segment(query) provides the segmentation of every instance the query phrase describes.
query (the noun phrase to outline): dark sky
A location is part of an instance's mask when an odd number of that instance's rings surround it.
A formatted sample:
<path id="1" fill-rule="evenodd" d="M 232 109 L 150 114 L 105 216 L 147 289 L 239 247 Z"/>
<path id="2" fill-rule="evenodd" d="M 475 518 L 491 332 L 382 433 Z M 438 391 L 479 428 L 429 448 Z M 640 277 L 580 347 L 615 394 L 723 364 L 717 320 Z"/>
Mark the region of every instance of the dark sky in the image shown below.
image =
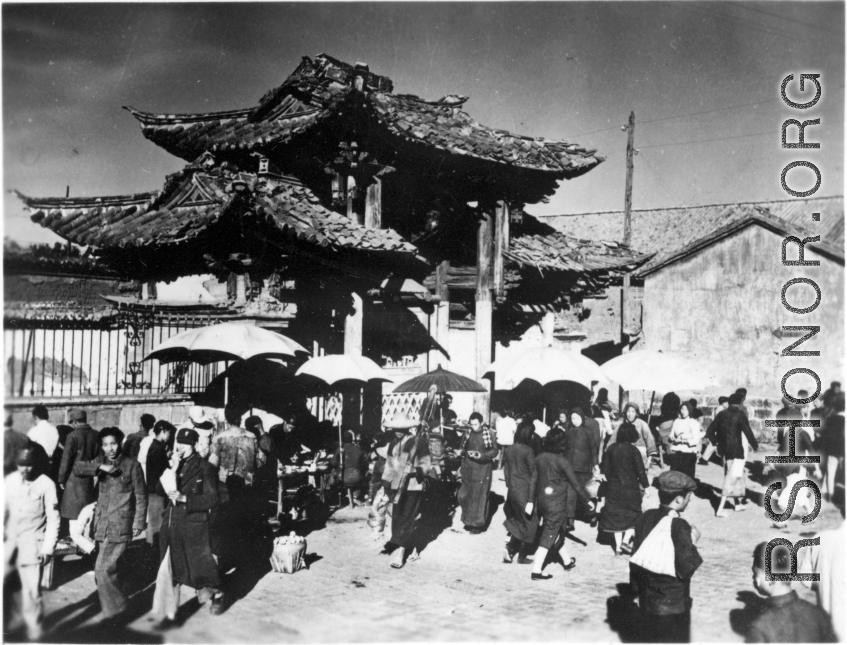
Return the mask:
<path id="1" fill-rule="evenodd" d="M 281 83 L 304 55 L 328 54 L 349 62 L 366 61 L 374 72 L 393 78 L 396 92 L 436 99 L 448 94 L 470 95 L 466 110 L 481 123 L 529 135 L 570 139 L 597 148 L 609 159 L 583 177 L 565 183 L 549 204 L 528 210 L 538 213 L 569 213 L 623 208 L 626 135 L 619 127 L 635 109 L 637 121 L 633 206 L 640 208 L 788 198 L 780 186 L 780 169 L 797 158 L 816 162 L 824 177 L 818 195 L 843 194 L 844 3 L 547 2 L 521 3 L 96 4 L 2 5 L 4 185 L 35 196 L 62 196 L 68 184 L 72 196 L 123 194 L 161 188 L 165 175 L 185 165 L 144 139 L 136 122 L 121 106 L 164 112 L 208 111 L 253 106 L 268 89 Z M 779 85 L 784 75 L 820 72 L 825 94 L 814 110 L 790 110 L 779 99 Z M 58 239 L 29 221 L 18 200 L 5 194 L 5 234 L 25 243 Z M 822 126 L 808 129 L 808 141 L 821 141 L 822 150 L 781 150 L 780 123 L 791 118 L 822 118 Z M 811 185 L 811 173 L 800 169 L 792 181 Z"/>

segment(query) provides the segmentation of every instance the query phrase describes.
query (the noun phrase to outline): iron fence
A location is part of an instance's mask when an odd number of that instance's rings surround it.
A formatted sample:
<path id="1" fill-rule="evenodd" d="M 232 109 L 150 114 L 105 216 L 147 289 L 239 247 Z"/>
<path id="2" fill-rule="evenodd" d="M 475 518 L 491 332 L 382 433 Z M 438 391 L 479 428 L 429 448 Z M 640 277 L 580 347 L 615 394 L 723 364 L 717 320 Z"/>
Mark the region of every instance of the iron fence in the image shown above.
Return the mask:
<path id="1" fill-rule="evenodd" d="M 7 398 L 34 397 L 105 396 L 172 393 L 192 393 L 204 391 L 208 384 L 229 365 L 224 362 L 204 366 L 187 362 L 163 364 L 156 360 L 142 361 L 144 356 L 166 339 L 188 329 L 213 324 L 216 320 L 209 316 L 155 312 L 150 313 L 119 309 L 97 321 L 78 321 L 62 322 L 45 320 L 38 323 L 28 320 L 24 326 L 7 321 L 4 329 L 5 377 L 5 394 Z"/>

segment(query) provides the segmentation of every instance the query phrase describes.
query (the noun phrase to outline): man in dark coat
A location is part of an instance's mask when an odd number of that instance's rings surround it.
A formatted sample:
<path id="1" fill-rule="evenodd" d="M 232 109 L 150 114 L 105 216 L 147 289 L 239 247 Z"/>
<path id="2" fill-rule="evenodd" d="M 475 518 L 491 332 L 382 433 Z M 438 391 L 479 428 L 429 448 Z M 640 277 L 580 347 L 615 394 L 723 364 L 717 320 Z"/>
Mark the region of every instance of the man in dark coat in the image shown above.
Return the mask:
<path id="1" fill-rule="evenodd" d="M 767 543 L 758 544 L 753 555 L 753 584 L 757 591 L 766 598 L 763 609 L 750 625 L 745 642 L 785 643 L 816 642 L 827 643 L 838 642 L 830 616 L 824 609 L 800 598 L 792 588 L 790 581 L 766 580 L 765 557 Z M 788 550 L 784 547 L 778 547 L 771 552 L 771 573 L 788 573 L 791 564 Z"/>
<path id="2" fill-rule="evenodd" d="M 138 462 L 122 454 L 123 433 L 116 427 L 107 427 L 99 432 L 101 454 L 91 461 L 77 461 L 74 466 L 74 475 L 81 477 L 97 478 L 99 490 L 98 502 L 94 517 L 94 536 L 99 548 L 95 569 L 95 578 L 105 623 L 116 624 L 123 622 L 128 605 L 128 599 L 124 586 L 121 568 L 122 558 L 130 541 L 140 535 L 146 529 L 147 495 L 142 468 Z"/>
<path id="3" fill-rule="evenodd" d="M 211 599 L 211 614 L 219 614 L 223 610 L 224 596 L 220 589 L 221 581 L 217 565 L 211 551 L 209 512 L 218 504 L 218 480 L 216 470 L 195 451 L 199 435 L 194 429 L 181 428 L 177 433 L 174 455 L 171 462 L 171 469 L 175 474 L 176 489 L 166 488 L 161 478 L 157 486 L 157 495 L 167 500 L 165 516 L 159 536 L 161 557 L 152 609 L 159 619 L 158 629 L 172 627 L 180 602 L 180 589 L 183 584 L 194 588 L 201 603 Z"/>
<path id="4" fill-rule="evenodd" d="M 583 487 L 593 479 L 595 469 L 599 462 L 600 441 L 599 424 L 593 419 L 589 419 L 595 426 L 590 427 L 581 408 L 575 407 L 571 412 L 568 426 L 565 435 L 566 446 L 565 455 L 576 475 L 579 482 Z M 588 513 L 587 505 L 580 499 L 577 503 L 577 517 L 596 526 L 596 517 Z"/>
<path id="5" fill-rule="evenodd" d="M 666 471 L 653 481 L 659 492 L 660 507 L 646 511 L 636 520 L 632 559 L 630 561 L 630 581 L 639 598 L 642 633 L 638 642 L 659 642 L 690 643 L 690 614 L 692 602 L 690 591 L 690 580 L 703 561 L 695 545 L 701 533 L 680 517 L 697 486 L 695 481 L 683 473 L 676 471 Z M 664 549 L 669 533 L 674 551 Z"/>
<path id="6" fill-rule="evenodd" d="M 16 471 L 16 458 L 19 452 L 31 443 L 28 436 L 13 429 L 13 418 L 11 414 L 6 414 L 4 425 L 5 425 L 4 442 L 4 477 L 12 472 Z"/>
<path id="7" fill-rule="evenodd" d="M 173 425 L 166 421 L 160 420 L 154 424 L 154 436 L 148 451 L 146 463 L 146 488 L 148 495 L 148 524 L 146 534 L 146 539 L 149 545 L 158 545 L 158 536 L 163 519 L 164 507 L 164 498 L 155 494 L 162 473 L 167 469 L 169 464 L 168 451 L 168 445 L 172 440 L 176 430 Z"/>
<path id="8" fill-rule="evenodd" d="M 716 512 L 716 517 L 727 517 L 723 510 L 728 498 L 734 498 L 736 511 L 746 509 L 746 478 L 744 474 L 745 452 L 742 436 L 746 437 L 749 444 L 754 451 L 758 449 L 758 443 L 750 427 L 748 419 L 741 408 L 742 396 L 737 392 L 729 397 L 729 408 L 717 414 L 707 430 L 707 435 L 715 437 L 719 453 L 723 456 L 725 464 L 725 472 L 720 503 Z"/>
<path id="9" fill-rule="evenodd" d="M 77 519 L 83 508 L 97 500 L 93 477 L 76 476 L 73 469 L 78 462 L 89 462 L 95 459 L 99 451 L 100 445 L 97 432 L 87 424 L 87 414 L 84 410 L 76 409 L 70 411 L 68 416 L 70 425 L 74 428 L 66 440 L 58 473 L 58 484 L 63 490 L 60 509 L 61 517 L 68 519 L 70 536 L 77 546 L 87 553 L 91 548 L 89 540 L 79 540 L 82 529 Z"/>

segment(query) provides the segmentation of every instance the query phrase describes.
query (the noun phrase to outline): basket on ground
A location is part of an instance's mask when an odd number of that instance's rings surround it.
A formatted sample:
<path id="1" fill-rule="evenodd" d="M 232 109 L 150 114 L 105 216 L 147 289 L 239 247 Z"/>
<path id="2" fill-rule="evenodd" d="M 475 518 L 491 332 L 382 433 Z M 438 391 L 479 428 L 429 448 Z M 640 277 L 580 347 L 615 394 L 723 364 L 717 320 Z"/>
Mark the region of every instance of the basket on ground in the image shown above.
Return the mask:
<path id="1" fill-rule="evenodd" d="M 306 539 L 293 533 L 287 537 L 276 538 L 274 542 L 274 549 L 270 559 L 273 570 L 279 573 L 293 573 L 303 568 L 306 568 L 305 556 L 306 548 Z"/>

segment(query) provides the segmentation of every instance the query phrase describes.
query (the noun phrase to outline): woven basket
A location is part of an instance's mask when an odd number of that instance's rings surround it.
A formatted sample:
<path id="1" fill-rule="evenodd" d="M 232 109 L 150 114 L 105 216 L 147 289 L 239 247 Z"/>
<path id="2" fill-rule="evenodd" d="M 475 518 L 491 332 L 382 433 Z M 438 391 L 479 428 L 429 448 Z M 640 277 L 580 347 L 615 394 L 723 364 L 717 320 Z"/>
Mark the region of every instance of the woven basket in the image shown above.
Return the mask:
<path id="1" fill-rule="evenodd" d="M 273 570 L 279 573 L 294 573 L 306 567 L 304 557 L 307 546 L 305 542 L 297 544 L 280 544 L 274 545 L 274 550 L 270 560 Z"/>

